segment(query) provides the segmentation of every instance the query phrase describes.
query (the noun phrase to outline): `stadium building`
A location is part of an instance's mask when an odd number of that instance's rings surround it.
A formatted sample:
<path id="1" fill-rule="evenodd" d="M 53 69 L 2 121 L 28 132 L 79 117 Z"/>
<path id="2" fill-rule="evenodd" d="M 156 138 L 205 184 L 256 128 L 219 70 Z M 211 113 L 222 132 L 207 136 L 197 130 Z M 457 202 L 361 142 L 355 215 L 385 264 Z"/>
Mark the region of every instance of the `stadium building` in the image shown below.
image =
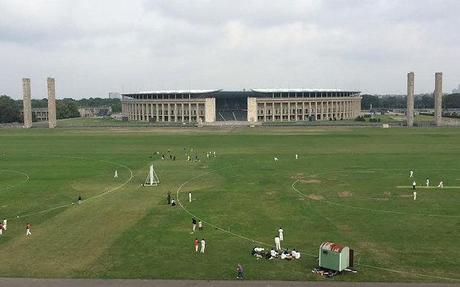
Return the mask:
<path id="1" fill-rule="evenodd" d="M 152 91 L 122 94 L 122 114 L 129 120 L 157 122 L 187 122 L 210 123 L 218 121 L 278 122 L 301 121 L 332 120 L 351 119 L 359 115 L 361 108 L 361 102 L 360 91 L 350 91 L 314 89 L 253 89 L 240 91 L 206 90 L 178 90 Z"/>

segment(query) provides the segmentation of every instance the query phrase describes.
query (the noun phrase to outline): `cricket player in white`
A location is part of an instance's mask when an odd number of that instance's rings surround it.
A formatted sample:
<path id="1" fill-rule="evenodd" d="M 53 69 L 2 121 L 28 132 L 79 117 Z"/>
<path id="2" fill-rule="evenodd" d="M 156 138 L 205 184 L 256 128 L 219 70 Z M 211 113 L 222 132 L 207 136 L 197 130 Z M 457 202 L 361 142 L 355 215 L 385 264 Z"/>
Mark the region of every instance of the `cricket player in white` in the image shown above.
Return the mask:
<path id="1" fill-rule="evenodd" d="M 279 237 L 280 241 L 283 241 L 284 239 L 283 232 L 284 232 L 282 228 L 280 227 L 278 231 L 279 233 Z"/>
<path id="2" fill-rule="evenodd" d="M 413 176 L 413 172 L 414 171 L 410 170 L 410 178 L 414 177 Z"/>
<path id="3" fill-rule="evenodd" d="M 416 188 L 416 183 L 414 180 L 412 184 L 412 189 L 415 190 Z"/>
<path id="4" fill-rule="evenodd" d="M 298 154 L 296 154 L 295 157 L 296 161 L 298 158 Z"/>
<path id="5" fill-rule="evenodd" d="M 281 250 L 280 239 L 277 235 L 274 240 L 275 240 L 275 248 L 278 252 L 279 251 Z"/>
<path id="6" fill-rule="evenodd" d="M 118 178 L 118 174 L 117 170 L 115 170 L 114 177 L 114 178 Z"/>
<path id="7" fill-rule="evenodd" d="M 7 220 L 5 217 L 3 220 L 3 226 L 4 230 L 7 230 Z"/>
<path id="8" fill-rule="evenodd" d="M 443 181 L 440 181 L 439 185 L 438 186 L 439 188 L 443 188 Z"/>
<path id="9" fill-rule="evenodd" d="M 274 157 L 274 161 L 278 161 L 278 158 L 276 157 Z"/>
<path id="10" fill-rule="evenodd" d="M 192 196 L 191 192 L 188 193 L 189 201 L 190 202 L 192 202 Z"/>
<path id="11" fill-rule="evenodd" d="M 205 252 L 206 242 L 203 238 L 201 241 L 201 248 L 200 252 L 203 253 Z"/>
<path id="12" fill-rule="evenodd" d="M 429 187 L 430 183 L 430 181 L 427 177 L 426 182 L 426 187 Z"/>
<path id="13" fill-rule="evenodd" d="M 413 200 L 416 200 L 417 196 L 417 192 L 415 190 L 413 193 Z"/>

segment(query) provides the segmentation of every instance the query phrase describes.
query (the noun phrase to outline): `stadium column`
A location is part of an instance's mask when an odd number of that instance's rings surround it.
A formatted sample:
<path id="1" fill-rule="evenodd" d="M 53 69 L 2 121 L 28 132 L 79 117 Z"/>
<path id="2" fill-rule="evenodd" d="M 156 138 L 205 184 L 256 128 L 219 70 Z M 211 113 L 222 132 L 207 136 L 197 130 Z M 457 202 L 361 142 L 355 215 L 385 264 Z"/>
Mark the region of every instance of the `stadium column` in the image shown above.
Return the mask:
<path id="1" fill-rule="evenodd" d="M 56 109 L 55 88 L 55 79 L 53 78 L 47 78 L 48 99 L 48 122 L 49 128 L 55 128 L 56 126 Z"/>
<path id="2" fill-rule="evenodd" d="M 413 126 L 414 118 L 414 73 L 410 71 L 407 75 L 407 109 L 406 114 L 407 120 L 407 124 L 408 128 Z"/>
<path id="3" fill-rule="evenodd" d="M 32 126 L 32 118 L 31 97 L 31 90 L 30 79 L 28 78 L 23 78 L 23 117 L 24 123 L 23 127 L 26 128 L 31 128 Z"/>
<path id="4" fill-rule="evenodd" d="M 267 113 L 267 108 L 266 107 L 267 103 L 265 101 L 263 105 L 264 107 L 264 111 L 263 109 L 264 116 L 263 114 L 264 122 L 268 121 L 267 120 L 267 115 L 266 117 Z"/>
<path id="5" fill-rule="evenodd" d="M 436 126 L 441 126 L 442 124 L 442 74 L 441 72 L 437 72 L 436 74 L 435 72 L 435 89 L 434 94 L 435 106 L 434 104 L 435 109 L 434 113 L 435 117 L 435 122 Z"/>
<path id="6" fill-rule="evenodd" d="M 247 102 L 247 120 L 250 122 L 257 122 L 257 102 L 255 97 L 248 97 Z"/>
<path id="7" fill-rule="evenodd" d="M 216 118 L 216 111 L 215 98 L 205 98 L 205 121 L 206 123 L 215 122 Z"/>

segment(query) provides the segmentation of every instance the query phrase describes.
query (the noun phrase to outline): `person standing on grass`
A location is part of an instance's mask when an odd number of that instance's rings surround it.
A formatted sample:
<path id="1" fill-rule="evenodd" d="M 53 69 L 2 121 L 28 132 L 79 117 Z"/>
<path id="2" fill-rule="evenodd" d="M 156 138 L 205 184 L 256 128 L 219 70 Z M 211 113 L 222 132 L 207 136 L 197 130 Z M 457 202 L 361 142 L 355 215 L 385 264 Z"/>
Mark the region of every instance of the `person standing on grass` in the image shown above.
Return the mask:
<path id="1" fill-rule="evenodd" d="M 284 232 L 282 228 L 280 227 L 278 231 L 279 233 L 279 238 L 281 242 L 282 240 L 283 242 L 284 238 L 283 232 Z"/>
<path id="2" fill-rule="evenodd" d="M 430 182 L 429 178 L 426 178 L 426 187 L 429 187 L 430 183 Z"/>
<path id="3" fill-rule="evenodd" d="M 167 202 L 169 206 L 171 203 L 171 196 L 170 192 L 168 192 L 167 197 Z"/>
<path id="4" fill-rule="evenodd" d="M 4 227 L 3 224 L 0 223 L 0 235 L 4 235 L 3 234 Z"/>
<path id="5" fill-rule="evenodd" d="M 31 234 L 31 230 L 30 232 L 31 228 L 31 224 L 29 223 L 27 223 L 26 226 L 26 236 L 32 235 Z"/>
<path id="6" fill-rule="evenodd" d="M 199 248 L 199 240 L 196 238 L 194 241 L 195 252 L 198 252 Z"/>
<path id="7" fill-rule="evenodd" d="M 274 240 L 275 240 L 275 247 L 277 251 L 280 251 L 281 250 L 280 239 L 277 235 Z"/>
<path id="8" fill-rule="evenodd" d="M 201 240 L 201 248 L 200 253 L 204 253 L 205 252 L 206 242 L 204 238 Z"/>
<path id="9" fill-rule="evenodd" d="M 412 184 L 412 189 L 415 190 L 416 188 L 416 183 L 414 180 Z"/>
<path id="10" fill-rule="evenodd" d="M 198 229 L 201 231 L 203 228 L 202 222 L 200 219 L 198 222 Z"/>
<path id="11" fill-rule="evenodd" d="M 195 218 L 192 218 L 192 229 L 194 233 L 196 228 L 197 222 Z"/>
<path id="12" fill-rule="evenodd" d="M 440 181 L 439 185 L 438 186 L 439 188 L 443 188 L 444 186 L 443 185 L 443 181 Z"/>
<path id="13" fill-rule="evenodd" d="M 241 264 L 237 264 L 236 270 L 237 274 L 237 279 L 243 280 L 244 278 L 244 270 L 242 265 Z"/>
<path id="14" fill-rule="evenodd" d="M 3 220 L 3 229 L 6 230 L 7 230 L 7 220 L 5 217 Z"/>
<path id="15" fill-rule="evenodd" d="M 414 177 L 413 176 L 413 172 L 414 173 L 411 169 L 410 172 L 410 178 Z"/>
<path id="16" fill-rule="evenodd" d="M 80 194 L 77 201 L 79 205 L 80 203 L 81 205 L 82 199 L 81 195 Z"/>
<path id="17" fill-rule="evenodd" d="M 413 191 L 413 200 L 415 201 L 417 197 L 417 192 L 415 191 Z"/>
<path id="18" fill-rule="evenodd" d="M 118 174 L 117 170 L 115 170 L 114 177 L 114 178 L 118 178 Z"/>
<path id="19" fill-rule="evenodd" d="M 192 202 L 192 194 L 190 191 L 188 194 L 189 202 Z"/>
<path id="20" fill-rule="evenodd" d="M 298 154 L 296 154 L 295 157 L 296 160 L 298 160 Z"/>

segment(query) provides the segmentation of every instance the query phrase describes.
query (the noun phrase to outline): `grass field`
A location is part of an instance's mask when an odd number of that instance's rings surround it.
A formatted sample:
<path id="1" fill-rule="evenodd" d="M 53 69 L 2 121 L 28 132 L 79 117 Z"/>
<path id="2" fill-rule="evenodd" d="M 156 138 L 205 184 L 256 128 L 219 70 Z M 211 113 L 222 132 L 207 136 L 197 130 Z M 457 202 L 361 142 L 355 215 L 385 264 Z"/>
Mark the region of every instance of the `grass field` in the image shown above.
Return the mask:
<path id="1" fill-rule="evenodd" d="M 355 250 L 358 274 L 346 274 L 327 280 L 368 281 L 459 282 L 460 248 L 458 242 L 460 234 L 460 129 L 429 129 L 325 128 L 162 129 L 127 128 L 63 129 L 0 129 L 0 218 L 8 217 L 8 229 L 0 238 L 0 276 L 13 277 L 216 279 L 234 279 L 236 263 L 244 264 L 247 279 L 290 280 L 325 280 L 311 273 L 311 268 L 317 265 L 318 246 L 325 240 L 348 245 Z M 270 247 L 280 225 L 285 231 L 283 246 L 300 250 L 303 256 L 299 261 L 259 260 L 250 256 L 250 249 L 256 245 Z M 436 185 L 441 179 L 449 189 L 419 189 L 416 202 L 412 198 L 412 189 L 396 187 L 410 185 L 409 172 L 412 168 L 418 185 L 423 185 L 427 177 Z M 160 186 L 149 188 L 140 187 L 146 177 L 149 164 L 153 160 L 161 182 Z M 193 246 L 194 237 L 207 239 L 206 254 L 195 254 Z M 191 214 L 204 220 L 204 230 L 191 235 Z M 166 203 L 167 191 L 178 197 L 183 206 L 170 207 Z M 156 152 L 167 154 L 168 149 L 178 157 L 176 161 L 164 160 L 152 155 Z M 201 157 L 200 163 L 187 162 L 185 158 L 190 149 Z M 25 225 L 29 221 L 32 225 L 32 236 L 25 237 Z M 217 157 L 206 159 L 206 151 L 216 151 Z M 80 205 L 74 204 L 79 194 L 85 201 Z M 194 199 L 190 204 L 186 196 L 190 190 Z M 117 179 L 112 178 L 116 169 L 119 175 Z M 275 164 L 274 155 L 281 159 Z"/>

